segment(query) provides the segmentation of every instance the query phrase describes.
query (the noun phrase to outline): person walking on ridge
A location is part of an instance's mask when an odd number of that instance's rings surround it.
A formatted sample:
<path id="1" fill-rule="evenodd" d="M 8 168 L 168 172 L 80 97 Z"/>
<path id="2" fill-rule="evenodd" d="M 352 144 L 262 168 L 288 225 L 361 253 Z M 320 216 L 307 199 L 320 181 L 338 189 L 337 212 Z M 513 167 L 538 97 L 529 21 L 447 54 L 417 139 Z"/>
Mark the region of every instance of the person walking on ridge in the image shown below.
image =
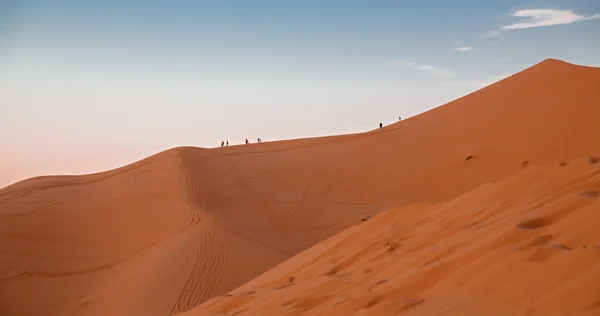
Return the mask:
<path id="1" fill-rule="evenodd" d="M 248 144 L 249 143 L 247 137 L 245 140 L 245 144 Z"/>
<path id="2" fill-rule="evenodd" d="M 226 141 L 226 146 L 228 146 L 228 141 Z"/>
<path id="3" fill-rule="evenodd" d="M 382 123 L 380 123 L 379 126 L 379 128 L 382 128 Z"/>
<path id="4" fill-rule="evenodd" d="M 224 145 L 224 141 L 221 142 L 221 147 L 225 146 Z"/>

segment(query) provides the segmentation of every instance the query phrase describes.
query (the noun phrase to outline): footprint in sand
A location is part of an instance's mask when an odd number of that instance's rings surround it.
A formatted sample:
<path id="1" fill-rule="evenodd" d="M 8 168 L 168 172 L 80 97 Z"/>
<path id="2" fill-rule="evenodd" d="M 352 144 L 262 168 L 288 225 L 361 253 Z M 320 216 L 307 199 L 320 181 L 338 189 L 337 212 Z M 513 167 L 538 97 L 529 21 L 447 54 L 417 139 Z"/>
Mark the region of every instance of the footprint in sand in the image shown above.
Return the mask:
<path id="1" fill-rule="evenodd" d="M 231 316 L 236 316 L 246 312 L 247 311 L 249 311 L 249 308 L 247 308 L 237 311 L 230 315 Z"/>
<path id="2" fill-rule="evenodd" d="M 388 247 L 389 248 L 385 251 L 388 252 L 394 252 L 399 246 L 397 242 L 395 241 L 387 241 L 384 245 Z"/>
<path id="3" fill-rule="evenodd" d="M 376 287 L 389 281 L 385 279 L 377 281 L 374 285 L 369 288 L 368 291 L 370 292 Z"/>
<path id="4" fill-rule="evenodd" d="M 330 296 L 323 296 L 321 297 L 308 297 L 300 299 L 295 299 L 288 301 L 283 304 L 283 306 L 290 306 L 294 308 L 301 309 L 305 311 L 309 310 L 317 306 L 322 304 L 327 301 L 332 297 Z"/>
<path id="5" fill-rule="evenodd" d="M 382 297 L 380 296 L 376 296 L 368 302 L 365 306 L 366 309 L 368 309 L 374 306 L 380 302 L 381 300 L 382 302 Z"/>
<path id="6" fill-rule="evenodd" d="M 590 197 L 595 198 L 600 197 L 600 191 L 593 190 L 589 190 L 581 193 L 581 195 L 585 196 L 586 197 Z"/>
<path id="7" fill-rule="evenodd" d="M 281 285 L 277 287 L 276 286 L 276 290 L 281 290 L 287 288 L 287 287 L 295 285 L 295 283 L 286 283 L 288 284 Z"/>
<path id="8" fill-rule="evenodd" d="M 553 245 L 552 247 L 559 250 L 563 250 L 567 251 L 568 250 L 572 250 L 572 248 L 564 244 L 555 244 L 557 245 Z"/>
<path id="9" fill-rule="evenodd" d="M 396 313 L 401 313 L 413 308 L 425 302 L 427 300 L 425 299 L 417 298 L 413 298 L 411 299 L 403 299 L 399 308 L 397 309 Z"/>
<path id="10" fill-rule="evenodd" d="M 551 220 L 549 218 L 539 217 L 541 218 L 537 218 L 526 220 L 517 224 L 516 226 L 521 229 L 529 230 L 532 229 L 537 229 L 548 225 L 551 224 Z"/>
<path id="11" fill-rule="evenodd" d="M 519 250 L 523 250 L 528 249 L 534 247 L 540 247 L 548 244 L 552 241 L 554 237 L 551 234 L 547 234 L 542 236 L 537 237 L 530 242 L 524 247 Z"/>

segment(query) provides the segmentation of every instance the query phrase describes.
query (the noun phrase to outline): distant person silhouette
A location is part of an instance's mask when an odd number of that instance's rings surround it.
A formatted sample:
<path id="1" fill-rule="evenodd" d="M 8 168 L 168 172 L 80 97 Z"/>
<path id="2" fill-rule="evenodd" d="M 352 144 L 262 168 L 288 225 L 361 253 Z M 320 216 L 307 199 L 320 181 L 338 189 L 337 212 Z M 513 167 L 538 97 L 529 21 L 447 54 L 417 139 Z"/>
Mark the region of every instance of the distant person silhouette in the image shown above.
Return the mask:
<path id="1" fill-rule="evenodd" d="M 228 141 L 226 141 L 226 146 L 228 146 Z"/>
<path id="2" fill-rule="evenodd" d="M 221 147 L 223 147 L 224 146 L 224 142 L 222 141 L 221 143 Z"/>
<path id="3" fill-rule="evenodd" d="M 399 117 L 399 122 L 401 119 L 401 117 Z"/>
<path id="4" fill-rule="evenodd" d="M 382 128 L 382 123 L 380 123 L 379 126 L 379 128 Z"/>
<path id="5" fill-rule="evenodd" d="M 248 144 L 249 143 L 247 137 L 245 140 L 245 144 Z"/>

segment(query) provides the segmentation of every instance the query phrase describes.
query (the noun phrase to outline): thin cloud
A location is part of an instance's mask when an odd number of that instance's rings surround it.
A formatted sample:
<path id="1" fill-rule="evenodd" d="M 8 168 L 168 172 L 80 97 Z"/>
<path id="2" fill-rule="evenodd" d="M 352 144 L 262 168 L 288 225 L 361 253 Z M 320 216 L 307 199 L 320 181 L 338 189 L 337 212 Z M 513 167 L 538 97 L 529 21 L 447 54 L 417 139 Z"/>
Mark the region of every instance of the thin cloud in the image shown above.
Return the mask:
<path id="1" fill-rule="evenodd" d="M 599 18 L 600 18 L 600 14 L 596 14 L 588 16 L 577 14 L 570 10 L 540 9 L 534 9 L 530 10 L 522 10 L 516 11 L 511 15 L 515 17 L 525 18 L 517 23 L 505 26 L 501 29 L 508 30 L 524 29 L 528 28 L 549 26 L 567 24 Z"/>
<path id="2" fill-rule="evenodd" d="M 388 62 L 383 64 L 384 66 L 391 67 L 396 67 L 411 68 L 420 70 L 428 72 L 439 76 L 448 77 L 454 77 L 455 75 L 453 72 L 446 70 L 430 65 L 421 65 L 417 63 L 413 62 Z"/>
<path id="3" fill-rule="evenodd" d="M 453 77 L 454 75 L 454 73 L 443 69 L 438 68 L 434 66 L 428 65 L 423 65 L 418 67 L 420 68 L 418 69 L 423 70 L 440 76 L 447 77 Z"/>
<path id="4" fill-rule="evenodd" d="M 492 38 L 500 36 L 501 32 L 497 30 L 493 30 L 495 31 L 491 31 L 482 36 L 483 39 Z"/>
<path id="5" fill-rule="evenodd" d="M 473 49 L 472 47 L 464 46 L 463 47 L 459 47 L 455 48 L 456 51 L 461 52 L 467 52 L 472 50 Z"/>
<path id="6" fill-rule="evenodd" d="M 510 15 L 513 17 L 523 18 L 516 23 L 504 26 L 499 30 L 493 30 L 488 32 L 479 38 L 484 40 L 497 37 L 501 35 L 503 31 L 506 31 L 522 29 L 557 25 L 568 24 L 600 18 L 600 13 L 587 16 L 574 13 L 572 10 L 542 9 L 531 9 L 527 10 L 517 10 Z"/>
<path id="7" fill-rule="evenodd" d="M 583 18 L 585 19 L 582 20 L 588 20 L 600 18 L 600 13 L 596 14 Z"/>
<path id="8" fill-rule="evenodd" d="M 387 62 L 382 65 L 389 67 L 412 67 L 418 64 L 415 63 L 413 62 Z"/>

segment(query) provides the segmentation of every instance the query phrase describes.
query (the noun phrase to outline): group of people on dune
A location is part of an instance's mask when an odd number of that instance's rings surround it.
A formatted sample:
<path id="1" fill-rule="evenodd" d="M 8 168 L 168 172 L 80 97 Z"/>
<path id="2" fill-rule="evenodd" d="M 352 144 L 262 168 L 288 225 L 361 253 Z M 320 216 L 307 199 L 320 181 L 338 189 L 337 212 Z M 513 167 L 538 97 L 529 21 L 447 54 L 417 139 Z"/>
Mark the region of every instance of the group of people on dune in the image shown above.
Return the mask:
<path id="1" fill-rule="evenodd" d="M 383 126 L 383 125 L 381 122 L 379 125 L 379 128 L 382 128 Z M 401 117 L 398 117 L 399 122 L 401 119 Z"/>
<path id="2" fill-rule="evenodd" d="M 227 141 L 222 141 L 221 143 L 221 147 L 228 146 L 229 144 L 229 142 Z M 261 138 L 257 138 L 257 143 L 262 143 L 262 139 Z M 249 144 L 249 141 L 246 137 L 245 142 L 245 144 Z M 379 123 L 379 128 L 382 128 L 383 126 L 383 124 L 381 123 Z M 401 119 L 401 117 L 398 117 L 399 122 Z"/>
<path id="3" fill-rule="evenodd" d="M 229 142 L 227 141 L 222 141 L 221 143 L 221 147 L 228 146 Z M 257 143 L 262 143 L 262 139 L 261 138 L 257 138 Z M 249 141 L 246 137 L 245 142 L 245 144 L 249 144 Z"/>

